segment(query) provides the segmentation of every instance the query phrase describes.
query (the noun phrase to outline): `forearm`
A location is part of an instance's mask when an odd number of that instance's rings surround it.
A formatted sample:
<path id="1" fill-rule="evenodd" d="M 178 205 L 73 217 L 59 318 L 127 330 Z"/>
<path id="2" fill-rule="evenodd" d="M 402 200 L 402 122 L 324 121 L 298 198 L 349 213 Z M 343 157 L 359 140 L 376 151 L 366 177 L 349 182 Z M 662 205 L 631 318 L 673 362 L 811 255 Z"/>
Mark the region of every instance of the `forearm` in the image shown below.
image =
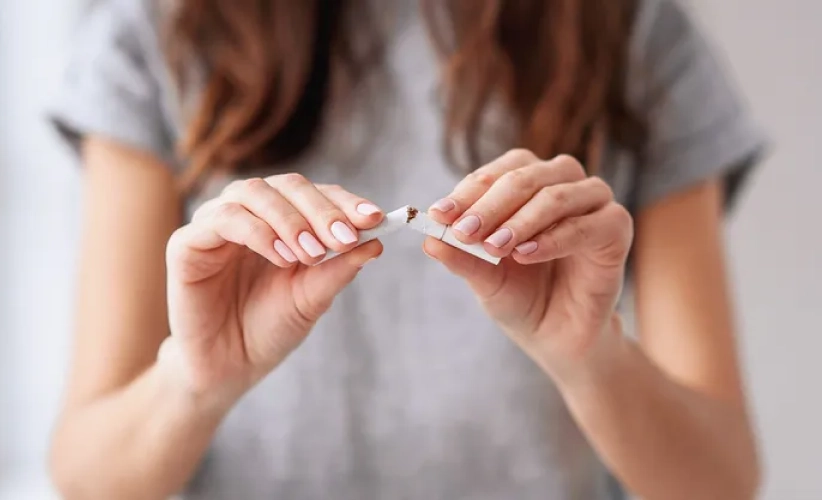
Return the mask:
<path id="1" fill-rule="evenodd" d="M 55 434 L 52 455 L 52 472 L 57 486 L 67 499 L 108 498 L 131 499 L 161 499 L 177 492 L 193 473 L 227 409 L 224 405 L 205 404 L 189 396 L 162 365 L 155 364 L 128 386 L 104 398 L 67 411 Z"/>
<path id="2" fill-rule="evenodd" d="M 575 418 L 605 462 L 630 490 L 646 500 L 707 499 L 749 499 L 754 497 L 757 488 L 758 474 L 755 444 L 744 410 L 709 398 L 674 382 L 653 364 L 636 345 L 625 339 L 612 340 L 608 355 L 596 361 L 601 365 L 558 383 Z"/>

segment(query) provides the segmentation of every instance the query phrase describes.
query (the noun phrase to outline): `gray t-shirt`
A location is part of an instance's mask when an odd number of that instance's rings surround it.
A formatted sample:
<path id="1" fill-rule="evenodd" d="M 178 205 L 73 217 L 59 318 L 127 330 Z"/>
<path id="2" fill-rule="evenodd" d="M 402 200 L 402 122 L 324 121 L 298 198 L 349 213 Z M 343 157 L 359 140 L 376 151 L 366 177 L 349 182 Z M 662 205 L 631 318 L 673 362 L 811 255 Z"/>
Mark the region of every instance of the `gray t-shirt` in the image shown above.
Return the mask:
<path id="1" fill-rule="evenodd" d="M 618 497 L 619 491 L 573 421 L 552 382 L 489 321 L 464 283 L 421 253 L 421 237 L 410 232 L 386 238 L 384 256 L 366 268 L 342 294 L 303 345 L 288 360 L 243 399 L 227 417 L 184 497 L 194 499 L 319 498 L 602 499 Z M 601 174 L 613 187 L 619 199 L 635 210 L 711 176 L 725 176 L 731 202 L 742 179 L 762 153 L 763 140 L 716 58 L 690 18 L 674 0 L 644 0 L 637 16 L 626 100 L 635 111 L 647 118 L 650 126 L 644 166 L 613 144 L 607 148 Z M 314 150 L 297 162 L 259 170 L 263 173 L 298 170 L 314 181 L 336 183 L 369 198 L 388 210 L 410 203 L 423 207 L 447 193 L 460 178 L 441 156 L 441 110 L 435 97 L 437 64 L 413 2 L 393 2 L 404 6 L 387 45 L 391 90 L 384 97 L 362 96 L 380 110 L 376 120 L 355 97 L 326 125 Z M 177 170 L 171 149 L 185 127 L 184 108 L 177 100 L 159 47 L 157 13 L 148 0 L 110 0 L 95 7 L 82 25 L 64 86 L 50 117 L 72 145 L 85 134 L 100 134 L 158 154 Z M 203 197 L 213 195 L 228 179 L 221 179 Z M 366 155 L 353 146 L 367 141 Z M 203 198 L 190 200 L 192 210 Z"/>

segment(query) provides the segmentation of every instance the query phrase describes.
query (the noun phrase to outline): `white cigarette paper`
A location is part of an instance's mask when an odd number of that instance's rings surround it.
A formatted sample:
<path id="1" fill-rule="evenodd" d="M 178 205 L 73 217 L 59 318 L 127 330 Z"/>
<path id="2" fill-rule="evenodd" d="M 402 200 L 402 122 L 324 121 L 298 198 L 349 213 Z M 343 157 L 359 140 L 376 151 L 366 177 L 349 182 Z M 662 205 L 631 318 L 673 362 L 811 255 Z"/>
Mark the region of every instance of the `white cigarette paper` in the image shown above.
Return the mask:
<path id="1" fill-rule="evenodd" d="M 371 229 L 359 231 L 358 243 L 354 248 L 373 240 L 401 230 L 408 225 L 409 219 L 412 215 L 416 213 L 416 210 L 409 206 L 404 206 L 387 214 L 379 225 Z M 329 249 L 325 256 L 317 265 L 341 254 Z"/>
<path id="2" fill-rule="evenodd" d="M 409 227 L 421 233 L 435 238 L 451 246 L 473 255 L 495 265 L 499 263 L 501 259 L 490 254 L 485 250 L 482 243 L 470 244 L 461 243 L 454 235 L 451 226 L 441 224 L 433 220 L 426 214 L 411 206 L 405 206 L 388 213 L 380 224 L 372 229 L 359 231 L 358 243 L 354 248 L 373 240 L 398 231 L 404 228 Z M 340 255 L 340 253 L 329 250 L 319 264 Z"/>
<path id="3" fill-rule="evenodd" d="M 452 227 L 437 222 L 432 219 L 425 213 L 419 212 L 407 223 L 411 228 L 426 235 L 433 237 L 449 245 L 471 254 L 497 266 L 501 259 L 490 254 L 485 250 L 482 243 L 468 244 L 463 243 L 458 240 L 453 233 Z"/>

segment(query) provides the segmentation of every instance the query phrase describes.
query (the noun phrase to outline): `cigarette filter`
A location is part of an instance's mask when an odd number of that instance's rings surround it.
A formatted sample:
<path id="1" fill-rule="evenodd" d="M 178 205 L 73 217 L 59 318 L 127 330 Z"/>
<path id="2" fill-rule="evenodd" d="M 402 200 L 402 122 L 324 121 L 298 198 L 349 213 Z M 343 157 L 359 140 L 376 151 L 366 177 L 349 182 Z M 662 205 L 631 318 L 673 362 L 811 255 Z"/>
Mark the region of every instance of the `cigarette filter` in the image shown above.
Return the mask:
<path id="1" fill-rule="evenodd" d="M 407 226 L 410 219 L 416 214 L 416 210 L 409 206 L 404 206 L 387 214 L 381 223 L 377 226 L 371 229 L 359 231 L 359 235 L 358 242 L 355 248 L 372 240 L 382 237 L 400 230 Z M 341 254 L 330 249 L 317 265 Z"/>
<path id="2" fill-rule="evenodd" d="M 442 224 L 435 221 L 426 214 L 412 209 L 416 212 L 412 218 L 408 221 L 408 225 L 419 232 L 435 238 L 449 245 L 464 251 L 482 259 L 495 265 L 499 263 L 501 259 L 490 254 L 485 250 L 482 243 L 468 244 L 462 243 L 455 237 L 451 226 Z"/>

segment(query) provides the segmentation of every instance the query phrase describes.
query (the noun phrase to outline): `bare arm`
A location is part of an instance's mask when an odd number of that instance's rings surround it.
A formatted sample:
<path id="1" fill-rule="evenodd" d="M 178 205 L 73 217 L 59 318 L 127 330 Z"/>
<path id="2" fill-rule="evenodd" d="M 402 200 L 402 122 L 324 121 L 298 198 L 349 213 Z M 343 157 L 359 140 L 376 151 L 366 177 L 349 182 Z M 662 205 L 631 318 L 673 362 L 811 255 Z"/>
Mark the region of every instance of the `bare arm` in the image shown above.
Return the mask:
<path id="1" fill-rule="evenodd" d="M 222 417 L 240 397 L 298 347 L 341 290 L 353 280 L 365 263 L 378 256 L 382 248 L 378 240 L 356 247 L 357 231 L 374 227 L 383 219 L 380 210 L 359 211 L 374 204 L 336 186 L 319 186 L 294 173 L 234 182 L 218 197 L 203 204 L 188 223 L 180 228 L 180 203 L 169 171 L 153 157 L 94 138 L 85 147 L 88 181 L 86 216 L 76 344 L 66 403 L 53 440 L 52 471 L 58 487 L 68 499 L 102 498 L 133 499 L 165 498 L 179 491 L 193 472 Z M 329 248 L 343 254 L 316 267 Z M 299 210 L 292 203 L 296 198 L 308 204 Z"/>
<path id="2" fill-rule="evenodd" d="M 180 223 L 180 204 L 170 171 L 153 157 L 100 139 L 90 138 L 84 148 L 86 178 L 84 227 L 80 267 L 75 342 L 66 399 L 53 439 L 51 466 L 54 482 L 66 498 L 163 498 L 177 491 L 191 475 L 225 410 L 191 399 L 170 371 L 155 363 L 159 346 L 168 333 L 164 256 L 167 239 Z"/>
<path id="3" fill-rule="evenodd" d="M 597 354 L 583 377 L 559 383 L 576 418 L 613 472 L 634 492 L 647 500 L 704 499 L 749 499 L 755 496 L 759 478 L 755 442 L 747 414 L 734 340 L 732 316 L 723 253 L 721 219 L 721 189 L 711 181 L 650 207 L 638 217 L 635 250 L 637 305 L 641 341 L 639 347 L 614 335 L 604 354 Z"/>

